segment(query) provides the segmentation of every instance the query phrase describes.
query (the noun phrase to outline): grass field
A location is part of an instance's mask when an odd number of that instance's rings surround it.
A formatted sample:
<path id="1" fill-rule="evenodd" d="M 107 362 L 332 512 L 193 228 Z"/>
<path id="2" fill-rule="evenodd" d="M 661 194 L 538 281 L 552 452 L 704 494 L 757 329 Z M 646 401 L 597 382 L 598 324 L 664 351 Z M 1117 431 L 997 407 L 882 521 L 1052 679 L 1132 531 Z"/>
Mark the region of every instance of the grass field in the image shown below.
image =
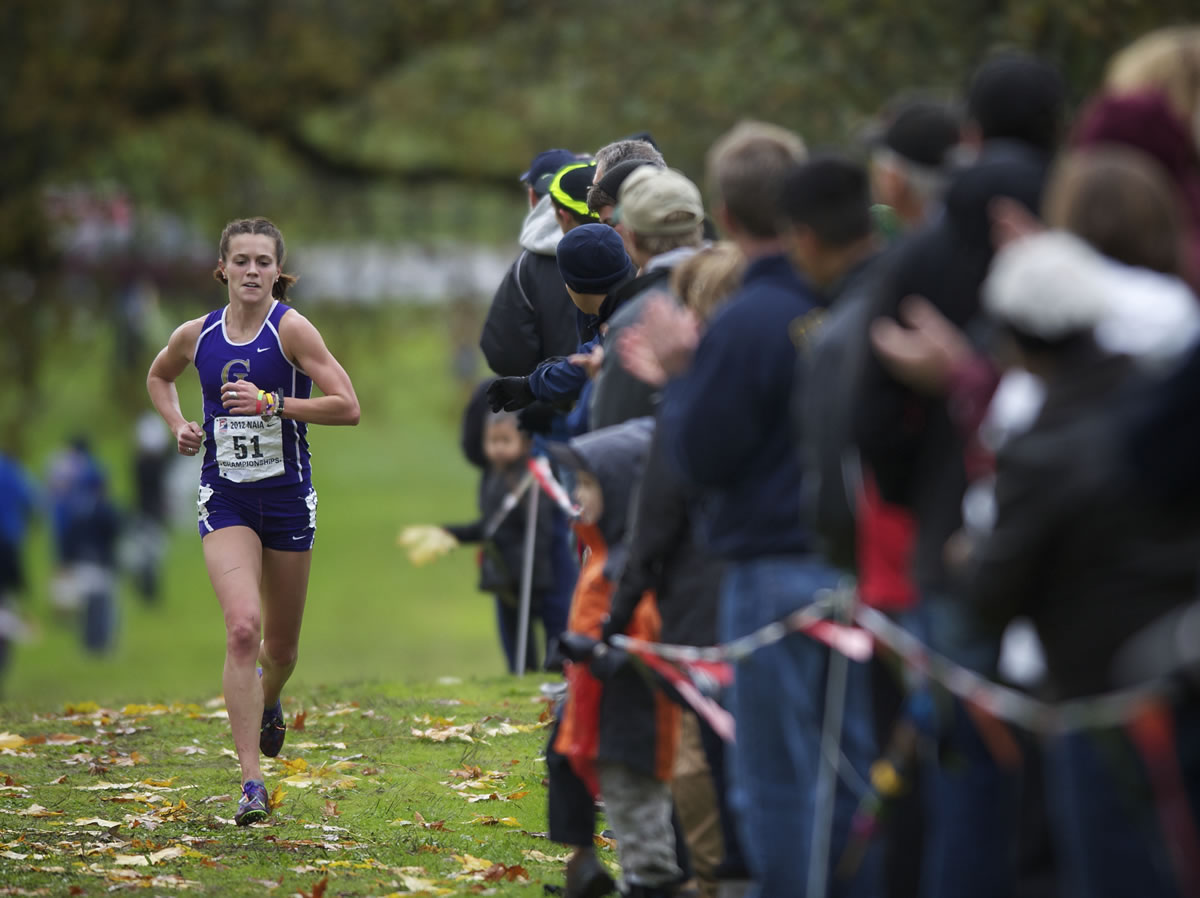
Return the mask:
<path id="1" fill-rule="evenodd" d="M 533 682 L 507 679 L 461 682 L 450 679 L 414 685 L 363 683 L 351 688 L 301 687 L 284 703 L 291 729 L 281 756 L 263 766 L 275 809 L 265 823 L 239 829 L 231 820 L 240 784 L 220 701 L 126 704 L 108 708 L 81 703 L 30 714 L 0 711 L 0 896 L 94 896 L 131 891 L 149 895 L 276 896 L 292 898 L 482 894 L 540 896 L 543 883 L 561 883 L 565 853 L 546 839 L 543 749 L 547 711 Z M 611 865 L 616 861 L 611 842 L 601 837 L 599 855 Z"/>
<path id="2" fill-rule="evenodd" d="M 413 568 L 394 544 L 396 532 L 402 524 L 468 519 L 474 512 L 476 476 L 457 450 L 458 418 L 465 397 L 450 373 L 449 327 L 438 310 L 389 305 L 365 309 L 321 305 L 306 311 L 352 375 L 362 406 L 362 423 L 356 428 L 313 428 L 314 477 L 320 496 L 319 527 L 298 668 L 289 690 L 304 690 L 365 679 L 428 682 L 442 675 L 469 676 L 501 673 L 503 661 L 495 635 L 491 598 L 475 591 L 474 552 L 465 548 L 426 568 Z M 197 701 L 217 693 L 224 646 L 221 619 L 203 568 L 198 537 L 191 526 L 174 532 L 167 558 L 164 601 L 157 607 L 142 606 L 126 588 L 121 597 L 121 634 L 115 650 L 103 659 L 83 655 L 75 625 L 53 620 L 46 603 L 50 551 L 41 526 L 29 547 L 32 588 L 25 607 L 37 627 L 36 641 L 20 647 L 4 683 L 4 707 L 31 710 L 88 700 L 104 703 Z M 88 431 L 112 473 L 118 498 L 128 498 L 129 421 L 111 416 L 106 330 L 93 324 L 64 334 L 44 382 L 47 401 L 32 418 L 35 469 L 71 432 Z M 180 381 L 185 413 L 198 414 L 198 386 L 190 370 Z"/>

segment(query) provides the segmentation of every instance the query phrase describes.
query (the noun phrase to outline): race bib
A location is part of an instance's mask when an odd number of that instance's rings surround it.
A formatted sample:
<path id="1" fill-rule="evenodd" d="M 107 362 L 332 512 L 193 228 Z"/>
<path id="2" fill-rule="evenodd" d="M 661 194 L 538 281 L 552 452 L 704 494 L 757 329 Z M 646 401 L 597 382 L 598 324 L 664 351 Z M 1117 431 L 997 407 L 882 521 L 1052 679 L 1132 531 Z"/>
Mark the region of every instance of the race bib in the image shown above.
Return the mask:
<path id="1" fill-rule="evenodd" d="M 266 419 L 256 416 L 218 417 L 214 419 L 213 428 L 219 474 L 224 479 L 237 483 L 256 481 L 283 474 L 285 470 L 284 464 L 281 421 L 277 416 Z"/>

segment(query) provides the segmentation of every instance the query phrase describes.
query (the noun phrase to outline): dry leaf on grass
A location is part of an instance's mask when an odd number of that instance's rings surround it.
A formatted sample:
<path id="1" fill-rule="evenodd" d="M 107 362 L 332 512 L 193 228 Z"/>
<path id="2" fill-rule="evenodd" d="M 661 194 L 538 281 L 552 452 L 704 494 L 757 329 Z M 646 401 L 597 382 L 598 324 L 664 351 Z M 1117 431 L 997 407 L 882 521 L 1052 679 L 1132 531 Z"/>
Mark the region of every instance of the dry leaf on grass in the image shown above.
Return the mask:
<path id="1" fill-rule="evenodd" d="M 502 881 L 515 882 L 529 882 L 528 871 L 521 865 L 510 866 L 497 863 L 484 872 L 483 877 L 484 882 L 498 882 Z"/>
<path id="2" fill-rule="evenodd" d="M 38 804 L 34 803 L 27 809 L 14 812 L 19 816 L 37 817 L 39 818 L 43 817 L 62 816 L 63 812 L 50 810 Z"/>
<path id="3" fill-rule="evenodd" d="M 460 864 L 465 871 L 472 872 L 484 872 L 495 866 L 494 862 L 467 854 L 454 854 L 450 856 Z"/>
<path id="4" fill-rule="evenodd" d="M 493 816 L 488 816 L 478 815 L 468 822 L 472 824 L 492 826 L 499 825 L 514 827 L 520 827 L 520 822 L 513 817 L 506 817 L 500 818 Z"/>

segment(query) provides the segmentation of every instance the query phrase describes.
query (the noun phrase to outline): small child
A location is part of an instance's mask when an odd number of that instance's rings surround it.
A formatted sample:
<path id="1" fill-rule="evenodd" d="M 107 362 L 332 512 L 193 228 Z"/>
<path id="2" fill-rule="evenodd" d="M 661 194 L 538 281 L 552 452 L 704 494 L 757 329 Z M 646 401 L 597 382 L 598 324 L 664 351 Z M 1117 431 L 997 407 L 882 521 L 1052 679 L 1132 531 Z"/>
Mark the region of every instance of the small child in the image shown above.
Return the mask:
<path id="1" fill-rule="evenodd" d="M 679 852 L 687 850 L 676 842 L 670 782 L 679 720 L 679 708 L 647 684 L 633 664 L 616 666 L 599 681 L 584 664 L 574 663 L 567 669 L 568 695 L 565 710 L 547 758 L 551 782 L 551 838 L 577 846 L 575 865 L 585 854 L 592 830 L 584 828 L 583 812 L 559 830 L 555 800 L 560 786 L 573 775 L 604 798 L 608 821 L 617 838 L 626 895 L 647 898 L 672 895 L 684 876 Z M 643 417 L 549 447 L 555 460 L 576 473 L 575 497 L 582 511 L 575 530 L 587 553 L 570 610 L 567 632 L 599 638 L 614 588 L 608 569 L 624 536 L 629 509 L 653 432 L 653 421 Z M 660 621 L 652 593 L 646 592 L 631 612 L 627 633 L 652 641 L 659 637 Z"/>
<path id="2" fill-rule="evenodd" d="M 482 459 L 472 452 L 468 456 L 485 462 L 478 495 L 480 518 L 470 523 L 443 525 L 431 534 L 428 528 L 407 528 L 401 535 L 401 544 L 409 546 L 414 562 L 419 563 L 463 543 L 480 543 L 479 590 L 494 594 L 498 628 L 509 671 L 516 672 L 519 623 L 519 603 L 528 503 L 526 494 L 502 518 L 499 513 L 524 476 L 531 449 L 531 438 L 518 428 L 517 416 L 511 412 L 490 413 L 483 409 Z M 555 587 L 551 559 L 555 507 L 546 496 L 539 494 L 531 594 L 531 622 L 534 615 L 541 617 L 548 646 L 565 628 L 565 608 L 557 611 L 546 597 Z M 527 641 L 525 670 L 538 668 L 538 653 L 531 632 Z"/>
<path id="3" fill-rule="evenodd" d="M 560 274 L 577 310 L 577 325 L 580 341 L 575 358 L 590 356 L 594 349 L 602 344 L 604 325 L 626 298 L 620 288 L 634 277 L 634 267 L 620 237 L 613 228 L 599 224 L 586 224 L 574 228 L 563 236 L 557 247 L 557 259 Z M 588 381 L 588 369 L 570 359 L 556 357 L 545 360 L 527 377 L 500 377 L 487 391 L 492 410 L 517 410 L 538 401 L 549 402 L 579 399 Z"/>

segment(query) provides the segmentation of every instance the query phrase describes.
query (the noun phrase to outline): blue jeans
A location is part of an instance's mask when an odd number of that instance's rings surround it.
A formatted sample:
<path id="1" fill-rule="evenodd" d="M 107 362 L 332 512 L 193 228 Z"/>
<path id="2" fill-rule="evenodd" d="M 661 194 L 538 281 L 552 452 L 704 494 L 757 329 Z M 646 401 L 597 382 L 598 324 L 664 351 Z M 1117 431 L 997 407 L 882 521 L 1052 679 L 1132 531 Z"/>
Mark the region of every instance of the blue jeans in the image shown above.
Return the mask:
<path id="1" fill-rule="evenodd" d="M 809 869 L 830 650 L 806 636 L 796 634 L 760 650 L 737 664 L 730 703 L 736 722 L 736 744 L 730 753 L 730 799 L 742 833 L 742 848 L 756 883 L 747 898 L 781 898 L 804 895 Z M 819 590 L 836 586 L 839 574 L 816 560 L 797 556 L 764 559 L 730 565 L 723 582 L 720 613 L 721 641 L 741 637 L 810 603 Z M 841 749 L 858 778 L 864 780 L 877 754 L 871 716 L 868 666 L 849 662 Z M 838 777 L 828 877 L 829 895 L 859 898 L 882 895 L 879 850 L 873 845 L 853 879 L 840 882 L 833 873 L 844 850 L 858 799 Z"/>
<path id="2" fill-rule="evenodd" d="M 930 758 L 923 767 L 926 814 L 926 831 L 921 898 L 1008 898 L 1016 892 L 1018 868 L 1018 830 L 1021 788 L 1019 773 L 999 766 L 960 700 L 941 694 L 947 700 L 939 706 L 937 724 L 942 746 L 941 758 Z M 985 676 L 994 676 L 999 650 L 999 640 L 979 636 L 972 626 L 971 609 L 955 598 L 928 594 L 923 600 L 919 618 L 927 630 L 930 648 Z"/>
<path id="3" fill-rule="evenodd" d="M 1139 898 L 1177 898 L 1183 894 L 1170 858 L 1146 764 L 1123 731 L 1078 731 L 1055 738 L 1047 746 L 1047 789 L 1053 830 L 1060 859 L 1061 895 L 1065 898 L 1112 898 L 1135 895 Z M 1181 771 L 1185 795 L 1175 796 L 1195 824 L 1200 806 L 1200 709 L 1194 701 L 1174 712 L 1175 742 L 1167 748 L 1176 754 Z"/>

